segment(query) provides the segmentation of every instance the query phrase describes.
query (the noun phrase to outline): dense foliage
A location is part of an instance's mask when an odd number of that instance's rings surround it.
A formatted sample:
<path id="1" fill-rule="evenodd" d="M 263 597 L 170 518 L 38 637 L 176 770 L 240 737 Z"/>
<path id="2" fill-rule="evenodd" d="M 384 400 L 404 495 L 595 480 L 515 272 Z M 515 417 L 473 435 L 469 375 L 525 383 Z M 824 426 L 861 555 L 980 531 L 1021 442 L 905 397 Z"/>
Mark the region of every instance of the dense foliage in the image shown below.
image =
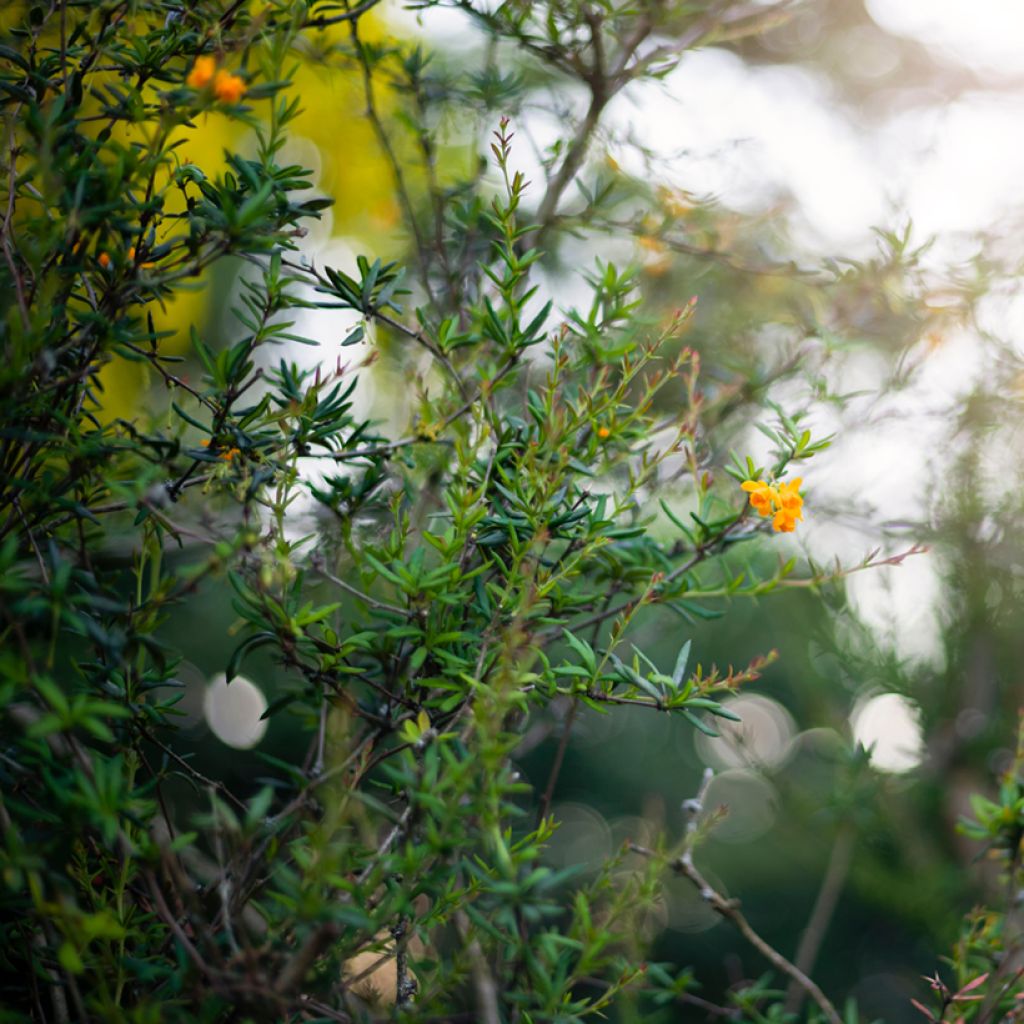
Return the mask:
<path id="1" fill-rule="evenodd" d="M 822 371 L 846 325 L 863 322 L 873 282 L 899 273 L 915 291 L 915 254 L 905 236 L 883 235 L 880 258 L 861 265 L 834 264 L 810 274 L 792 263 L 782 241 L 744 223 L 729 252 L 719 243 L 729 213 L 629 176 L 614 161 L 587 161 L 609 103 L 633 82 L 664 75 L 690 49 L 722 40 L 739 45 L 777 22 L 780 10 L 749 4 L 461 4 L 490 43 L 473 61 L 445 63 L 373 21 L 375 4 L 166 0 L 34 3 L 8 17 L 0 76 L 4 110 L 3 260 L 0 263 L 0 831 L 2 1020 L 343 1020 L 405 1014 L 410 1020 L 567 1021 L 693 1005 L 735 1019 L 781 1019 L 789 1011 L 838 1022 L 840 1012 L 802 967 L 773 949 L 694 863 L 694 849 L 720 818 L 695 785 L 684 828 L 625 845 L 595 871 L 553 867 L 543 852 L 559 824 L 551 812 L 561 767 L 577 714 L 633 712 L 672 717 L 705 735 L 736 715 L 722 701 L 756 679 L 776 655 L 771 649 L 717 666 L 701 651 L 702 632 L 731 602 L 793 587 L 830 588 L 853 569 L 899 563 L 908 552 L 870 555 L 855 566 L 798 561 L 778 534 L 800 531 L 802 466 L 830 440 L 804 426 L 810 397 L 839 403 Z M 235 622 L 216 639 L 228 685 L 255 659 L 274 666 L 275 689 L 265 717 L 286 723 L 287 748 L 264 754 L 260 776 L 241 783 L 202 772 L 179 741 L 188 641 L 167 628 L 177 610 L 211 592 L 229 603 Z M 294 82 L 310 71 L 341 76 L 352 121 L 361 120 L 402 226 L 337 267 L 311 257 L 302 247 L 331 202 L 290 154 L 304 99 Z M 722 1008 L 696 995 L 697 982 L 684 964 L 648 961 L 662 888 L 671 874 L 685 878 L 765 959 L 774 976 L 736 987 Z M 937 1018 L 1020 1019 L 1013 914 L 978 913 L 960 943 L 953 984 L 936 981 Z M 1019 878 L 1024 799 L 1020 758 L 1009 768 L 997 802 L 978 798 L 973 829 Z M 657 259 L 676 254 L 741 274 L 730 308 L 687 337 L 704 302 L 729 306 L 723 278 L 665 307 Z M 526 181 L 518 123 L 540 102 L 581 112 L 539 157 L 543 180 Z M 391 409 L 367 414 L 359 402 L 360 381 L 383 363 L 399 381 Z M 682 629 L 669 661 L 644 646 L 636 624 L 664 610 Z M 522 778 L 519 761 L 549 736 L 558 740 L 550 773 L 539 787 Z M 759 421 L 773 446 L 766 464 L 729 451 Z M 228 299 L 216 317 L 196 315 L 187 303 L 198 283 Z M 716 345 L 715 326 L 739 310 L 758 310 L 755 325 Z M 131 402 L 112 392 L 124 364 L 145 369 Z M 761 332 L 770 322 L 788 334 L 782 350 L 766 354 Z M 303 316 L 329 316 L 329 335 L 307 338 Z M 230 147 L 222 158 L 191 158 L 211 136 Z M 472 143 L 446 144 L 446 125 L 469 124 Z M 785 407 L 770 400 L 780 383 L 799 396 Z M 772 986 L 793 981 L 810 1011 Z M 615 248 L 638 237 L 648 261 Z M 315 369 L 296 347 L 320 345 Z"/>

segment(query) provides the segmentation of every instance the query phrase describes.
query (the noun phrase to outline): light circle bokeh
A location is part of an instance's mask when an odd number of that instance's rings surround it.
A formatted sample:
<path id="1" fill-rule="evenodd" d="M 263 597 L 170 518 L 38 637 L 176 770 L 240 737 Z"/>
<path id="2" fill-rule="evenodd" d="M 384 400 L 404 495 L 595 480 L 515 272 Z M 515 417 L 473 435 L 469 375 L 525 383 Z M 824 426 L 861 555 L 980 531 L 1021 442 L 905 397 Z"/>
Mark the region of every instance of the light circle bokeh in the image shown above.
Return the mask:
<path id="1" fill-rule="evenodd" d="M 733 844 L 748 843 L 758 838 L 771 829 L 777 817 L 778 798 L 774 786 L 762 776 L 751 770 L 733 769 L 717 774 L 712 778 L 704 802 L 705 810 L 710 811 L 720 806 L 726 809 L 724 817 L 714 825 L 712 836 L 716 841 Z"/>
<path id="2" fill-rule="evenodd" d="M 545 859 L 550 863 L 560 867 L 580 867 L 586 869 L 596 869 L 612 854 L 612 834 L 608 823 L 600 813 L 586 804 L 567 802 L 556 805 L 552 811 L 552 816 L 558 825 L 545 850 Z"/>
<path id="3" fill-rule="evenodd" d="M 218 673 L 210 680 L 204 698 L 204 713 L 209 728 L 223 743 L 236 749 L 251 749 L 261 741 L 266 731 L 268 722 L 261 718 L 268 706 L 265 696 L 257 686 L 245 677 L 237 676 L 228 684 L 224 673 Z"/>
<path id="4" fill-rule="evenodd" d="M 891 773 L 904 773 L 920 765 L 924 755 L 924 742 L 919 710 L 916 705 L 898 693 L 889 692 L 872 696 L 857 703 L 850 717 L 851 725 L 855 741 L 871 751 L 871 764 L 879 770 Z"/>
<path id="5" fill-rule="evenodd" d="M 703 762 L 719 770 L 746 768 L 774 769 L 782 766 L 792 755 L 796 724 L 792 716 L 779 702 L 760 694 L 741 694 L 722 701 L 723 707 L 740 717 L 739 722 L 717 717 L 710 718 L 720 735 L 714 738 L 701 733 L 695 733 L 695 742 L 698 753 Z"/>

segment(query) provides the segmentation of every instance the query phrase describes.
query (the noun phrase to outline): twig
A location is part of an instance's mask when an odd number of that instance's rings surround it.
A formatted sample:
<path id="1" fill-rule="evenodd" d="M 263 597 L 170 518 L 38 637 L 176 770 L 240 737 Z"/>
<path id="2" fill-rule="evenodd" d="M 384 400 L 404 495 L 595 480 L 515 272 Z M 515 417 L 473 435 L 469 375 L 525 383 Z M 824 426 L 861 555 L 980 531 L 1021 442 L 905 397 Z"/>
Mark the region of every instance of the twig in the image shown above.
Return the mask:
<path id="1" fill-rule="evenodd" d="M 63 985 L 55 968 L 48 966 L 40 957 L 40 964 L 42 971 L 48 979 L 48 987 L 53 1007 L 54 1018 L 57 1024 L 69 1024 L 70 1020 L 66 996 Z M 32 945 L 43 952 L 46 948 L 47 941 L 42 930 L 37 930 L 32 940 Z M 34 971 L 30 975 L 35 978 Z"/>
<path id="2" fill-rule="evenodd" d="M 108 514 L 143 507 L 152 503 L 144 496 L 140 501 L 118 501 L 87 509 L 88 514 L 94 516 L 102 514 Z M 210 482 L 213 477 L 213 472 L 197 477 L 192 477 L 181 484 L 179 490 L 203 485 Z M 48 527 L 51 532 L 79 517 L 76 513 L 68 513 Z M 171 484 L 165 484 L 165 491 L 170 499 L 170 490 Z M 172 498 L 177 499 L 178 495 L 176 493 Z"/>
<path id="3" fill-rule="evenodd" d="M 303 28 L 324 28 L 347 21 L 354 21 L 380 3 L 382 0 L 366 0 L 356 7 L 337 15 L 311 17 L 301 24 Z"/>
<path id="4" fill-rule="evenodd" d="M 712 886 L 693 863 L 693 851 L 699 819 L 713 774 L 709 767 L 705 771 L 697 796 L 684 802 L 683 807 L 688 816 L 683 853 L 668 864 L 672 871 L 687 878 L 696 887 L 702 898 L 720 915 L 729 920 L 742 936 L 776 968 L 787 975 L 815 1001 L 830 1024 L 843 1024 L 842 1019 L 832 1003 L 815 982 L 768 943 L 753 929 L 739 908 L 739 901 L 725 897 Z M 654 857 L 655 852 L 632 842 L 629 849 L 643 856 Z"/>
<path id="5" fill-rule="evenodd" d="M 317 957 L 341 933 L 340 925 L 334 921 L 327 921 L 312 931 L 297 951 L 284 965 L 273 985 L 275 992 L 284 995 L 301 982 Z"/>
<path id="6" fill-rule="evenodd" d="M 530 249 L 536 246 L 553 224 L 560 199 L 582 165 L 592 137 L 608 104 L 632 76 L 628 66 L 637 49 L 650 33 L 652 26 L 648 17 L 641 18 L 634 34 L 625 41 L 614 69 L 607 71 L 602 35 L 602 19 L 592 14 L 588 19 L 591 36 L 591 47 L 594 55 L 592 67 L 582 76 L 590 90 L 591 98 L 584 119 L 577 129 L 558 170 L 549 182 L 536 214 L 537 227 L 524 239 L 524 249 Z"/>
<path id="7" fill-rule="evenodd" d="M 396 979 L 395 1005 L 400 1008 L 410 1006 L 418 988 L 415 977 L 410 970 L 408 964 L 408 955 L 406 951 L 408 927 L 408 918 L 402 917 L 397 924 L 390 930 L 395 941 Z"/>
<path id="8" fill-rule="evenodd" d="M 326 695 L 322 694 L 320 704 L 316 746 L 316 754 L 311 771 L 312 778 L 319 777 L 324 772 L 326 739 L 326 726 L 329 710 L 329 706 Z"/>
<path id="9" fill-rule="evenodd" d="M 323 565 L 321 560 L 315 553 L 311 564 L 316 572 L 330 582 L 373 609 L 387 611 L 407 618 L 413 614 L 409 609 L 405 609 L 374 598 L 360 590 L 328 571 Z"/>
<path id="10" fill-rule="evenodd" d="M 680 859 L 692 865 L 692 858 L 699 818 L 703 810 L 706 799 L 707 793 L 714 776 L 713 770 L 708 766 L 704 771 L 698 791 L 695 797 L 685 800 L 682 805 L 682 809 L 687 816 L 687 821 L 684 842 L 684 849 Z"/>
<path id="11" fill-rule="evenodd" d="M 25 529 L 26 534 L 35 555 L 42 579 L 46 586 L 50 586 L 50 577 L 44 560 L 30 525 L 27 520 L 18 497 L 14 497 L 13 502 L 14 507 Z"/>
<path id="12" fill-rule="evenodd" d="M 796 579 L 779 578 L 771 582 L 779 588 L 810 588 L 842 580 L 855 573 L 884 566 L 900 566 L 907 557 L 929 552 L 928 546 L 914 544 L 911 548 L 892 556 L 878 557 L 878 550 L 870 552 L 861 563 L 853 566 L 843 566 L 838 560 L 833 571 Z M 684 575 L 713 553 L 715 547 L 720 546 L 727 535 L 744 521 L 741 517 L 725 528 L 708 543 L 698 546 L 689 560 L 666 574 L 659 582 L 659 587 L 664 589 L 665 585 Z M 576 631 L 622 613 L 631 612 L 642 603 L 656 604 L 666 599 L 662 592 L 645 590 L 643 594 L 629 599 L 614 607 L 595 612 L 586 618 L 573 624 L 572 628 Z M 726 587 L 700 591 L 689 590 L 684 596 L 689 600 L 725 597 L 735 594 L 739 596 L 752 594 L 752 590 L 736 591 Z M 553 630 L 543 635 L 545 639 L 553 639 L 557 634 Z"/>
<path id="13" fill-rule="evenodd" d="M 16 199 L 17 169 L 16 163 L 18 150 L 15 132 L 15 119 L 21 104 L 18 104 L 11 116 L 9 123 L 8 201 L 0 233 L 0 241 L 15 289 L 18 307 L 24 330 L 28 332 L 32 323 L 24 290 L 21 273 L 16 263 L 12 249 L 11 230 L 14 216 Z"/>
<path id="14" fill-rule="evenodd" d="M 470 959 L 477 1014 L 476 1019 L 482 1024 L 501 1024 L 501 1017 L 498 1004 L 498 991 L 496 983 L 478 940 L 474 936 L 465 948 Z M 460 910 L 456 915 L 456 925 L 463 941 L 470 937 L 470 925 L 467 914 Z"/>
<path id="15" fill-rule="evenodd" d="M 856 835 L 853 825 L 845 823 L 840 828 L 833 845 L 828 864 L 811 913 L 798 945 L 795 962 L 797 968 L 807 974 L 813 970 L 816 959 L 849 871 Z M 789 1013 L 798 1013 L 805 996 L 805 990 L 793 979 L 788 987 L 784 1010 Z"/>
<path id="16" fill-rule="evenodd" d="M 221 828 L 220 817 L 214 796 L 214 792 L 211 788 L 208 792 L 210 799 L 213 827 L 213 837 L 219 872 L 217 890 L 221 903 L 221 912 L 219 918 L 223 923 L 225 935 L 232 953 L 237 956 L 240 951 L 234 932 L 231 908 L 233 902 L 231 873 L 225 860 Z"/>
<path id="17" fill-rule="evenodd" d="M 712 1016 L 721 1017 L 737 1020 L 741 1019 L 741 1012 L 738 1008 L 722 1006 L 688 992 L 681 992 L 676 997 L 676 1001 L 702 1009 Z"/>
<path id="18" fill-rule="evenodd" d="M 156 738 L 148 729 L 144 729 L 145 736 L 149 740 L 174 761 L 187 773 L 189 777 L 210 789 L 214 790 L 235 804 L 238 809 L 244 812 L 247 810 L 245 803 L 237 797 L 223 784 L 209 778 L 194 768 L 187 760 Z"/>
<path id="19" fill-rule="evenodd" d="M 316 959 L 340 933 L 342 927 L 335 921 L 327 921 L 312 931 L 292 957 L 287 961 L 279 973 L 273 985 L 275 993 L 285 994 L 300 983 Z M 353 891 L 363 884 L 382 857 L 386 854 L 397 837 L 403 832 L 412 812 L 412 805 L 409 805 L 357 877 Z M 347 902 L 351 897 L 351 892 L 346 892 L 341 902 Z M 381 958 L 382 963 L 391 957 L 389 953 Z M 374 964 L 373 971 L 380 965 Z"/>
<path id="20" fill-rule="evenodd" d="M 426 269 L 427 261 L 425 257 L 427 246 L 418 222 L 406 180 L 402 162 L 398 158 L 377 107 L 373 78 L 373 69 L 365 45 L 359 35 L 357 20 L 353 19 L 348 23 L 352 43 L 362 74 L 366 118 L 370 121 L 385 159 L 391 171 L 397 195 L 403 209 L 419 255 L 420 280 L 425 293 L 434 306 L 437 302 Z"/>
<path id="21" fill-rule="evenodd" d="M 148 887 L 153 898 L 159 915 L 172 931 L 186 953 L 200 972 L 207 975 L 213 972 L 184 931 L 167 904 L 156 878 L 151 869 L 146 868 L 144 872 Z"/>
<path id="22" fill-rule="evenodd" d="M 567 713 L 563 722 L 563 728 L 554 760 L 550 772 L 547 785 L 541 800 L 538 815 L 539 820 L 543 821 L 548 815 L 570 738 L 573 724 L 580 705 L 578 699 L 573 699 L 571 706 Z"/>
<path id="23" fill-rule="evenodd" d="M 433 429 L 438 434 L 491 394 L 494 388 L 518 363 L 517 354 L 512 354 L 496 374 L 470 396 L 457 372 L 443 355 L 439 356 L 448 368 L 464 400 L 463 404 L 446 416 Z M 448 443 L 439 438 L 430 438 L 419 435 L 395 441 L 363 448 L 329 454 L 324 457 L 340 462 L 386 455 L 415 444 L 428 443 L 435 444 Z M 382 317 L 383 321 L 393 326 L 397 326 L 408 333 L 408 329 L 387 317 Z M 413 332 L 414 336 L 421 337 L 417 332 Z"/>
<path id="24" fill-rule="evenodd" d="M 535 215 L 537 227 L 523 239 L 524 251 L 535 248 L 552 225 L 561 196 L 582 165 L 592 136 L 597 127 L 604 109 L 611 96 L 602 90 L 593 92 L 583 121 L 578 128 L 575 135 L 557 172 L 550 181 Z"/>
<path id="25" fill-rule="evenodd" d="M 415 341 L 426 349 L 447 371 L 456 385 L 462 398 L 469 401 L 469 393 L 461 376 L 455 368 L 446 354 L 439 349 L 420 331 L 409 327 L 378 308 L 374 308 L 369 312 L 374 318 Z"/>

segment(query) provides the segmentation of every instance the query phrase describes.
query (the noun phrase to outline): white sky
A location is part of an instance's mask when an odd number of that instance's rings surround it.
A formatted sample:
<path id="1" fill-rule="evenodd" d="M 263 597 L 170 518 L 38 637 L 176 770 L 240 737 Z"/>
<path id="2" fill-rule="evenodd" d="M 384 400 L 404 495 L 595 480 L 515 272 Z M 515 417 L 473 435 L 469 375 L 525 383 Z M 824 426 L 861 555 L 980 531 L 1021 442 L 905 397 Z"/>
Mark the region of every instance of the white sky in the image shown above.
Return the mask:
<path id="1" fill-rule="evenodd" d="M 977 71 L 1015 77 L 1024 74 L 1024 5 L 1018 0 L 867 0 L 867 7 L 874 20 L 888 31 L 921 41 L 945 56 L 957 60 Z"/>

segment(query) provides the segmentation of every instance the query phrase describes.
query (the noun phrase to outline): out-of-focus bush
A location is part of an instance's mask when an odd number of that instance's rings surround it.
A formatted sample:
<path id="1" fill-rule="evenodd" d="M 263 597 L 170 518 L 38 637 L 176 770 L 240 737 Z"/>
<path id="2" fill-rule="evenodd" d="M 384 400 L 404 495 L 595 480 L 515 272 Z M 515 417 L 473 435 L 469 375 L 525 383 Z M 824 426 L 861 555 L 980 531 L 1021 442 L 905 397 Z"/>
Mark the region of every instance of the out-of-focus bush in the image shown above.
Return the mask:
<path id="1" fill-rule="evenodd" d="M 851 570 L 898 564 L 917 549 L 822 567 L 784 548 L 804 528 L 803 466 L 830 444 L 806 423 L 813 400 L 843 407 L 824 371 L 855 335 L 899 346 L 919 328 L 930 290 L 907 234 L 883 234 L 880 258 L 808 271 L 793 262 L 784 230 L 632 174 L 599 154 L 604 115 L 617 95 L 667 74 L 689 50 L 715 42 L 751 47 L 787 13 L 785 5 L 458 4 L 478 25 L 486 45 L 458 62 L 385 30 L 372 3 L 119 2 L 28 4 L 5 23 L 0 99 L 5 114 L 0 467 L 2 1012 L 8 1020 L 351 1020 L 396 1014 L 410 1019 L 564 1021 L 610 1012 L 626 1019 L 693 1008 L 738 1019 L 780 1019 L 801 1007 L 836 1024 L 840 1013 L 809 975 L 871 791 L 863 751 L 828 752 L 820 795 L 839 838 L 806 942 L 790 961 L 693 854 L 709 833 L 737 843 L 771 826 L 772 788 L 752 768 L 785 764 L 794 726 L 781 706 L 742 694 L 775 659 L 771 635 L 754 651 L 736 626 L 740 601 L 838 587 Z M 694 773 L 681 816 L 668 821 L 655 805 L 609 827 L 590 792 L 570 803 L 558 781 L 572 774 L 574 725 L 598 735 L 608 788 L 636 771 L 614 731 L 627 714 L 714 740 L 736 720 L 754 731 L 704 755 L 722 759 L 720 775 Z M 934 983 L 945 1013 L 1019 1016 L 1012 914 L 980 913 L 958 953 L 956 984 Z M 727 919 L 774 973 L 705 999 L 684 960 L 647 960 L 664 927 L 717 918 Z M 320 179 L 366 252 L 345 267 L 309 258 L 301 242 L 331 205 L 295 154 L 304 134 L 337 161 Z M 978 800 L 970 832 L 1004 853 L 1010 882 L 1018 875 L 1022 809 L 1016 761 L 996 802 Z M 367 416 L 358 390 L 376 362 L 402 383 L 391 409 Z M 538 154 L 515 132 L 540 107 L 566 112 Z M 214 757 L 194 729 L 199 716 L 240 751 L 270 738 L 253 756 Z M 700 296 L 667 303 L 683 268 L 709 267 Z M 763 462 L 729 451 L 755 422 L 771 443 Z M 304 114 L 320 81 L 338 83 L 332 120 Z M 131 397 L 113 394 L 121 365 L 138 367 Z M 332 335 L 311 340 L 297 326 L 314 315 Z M 311 369 L 296 347 L 319 343 L 326 355 Z M 270 682 L 269 702 L 242 670 Z M 207 686 L 195 665 L 223 672 Z"/>

